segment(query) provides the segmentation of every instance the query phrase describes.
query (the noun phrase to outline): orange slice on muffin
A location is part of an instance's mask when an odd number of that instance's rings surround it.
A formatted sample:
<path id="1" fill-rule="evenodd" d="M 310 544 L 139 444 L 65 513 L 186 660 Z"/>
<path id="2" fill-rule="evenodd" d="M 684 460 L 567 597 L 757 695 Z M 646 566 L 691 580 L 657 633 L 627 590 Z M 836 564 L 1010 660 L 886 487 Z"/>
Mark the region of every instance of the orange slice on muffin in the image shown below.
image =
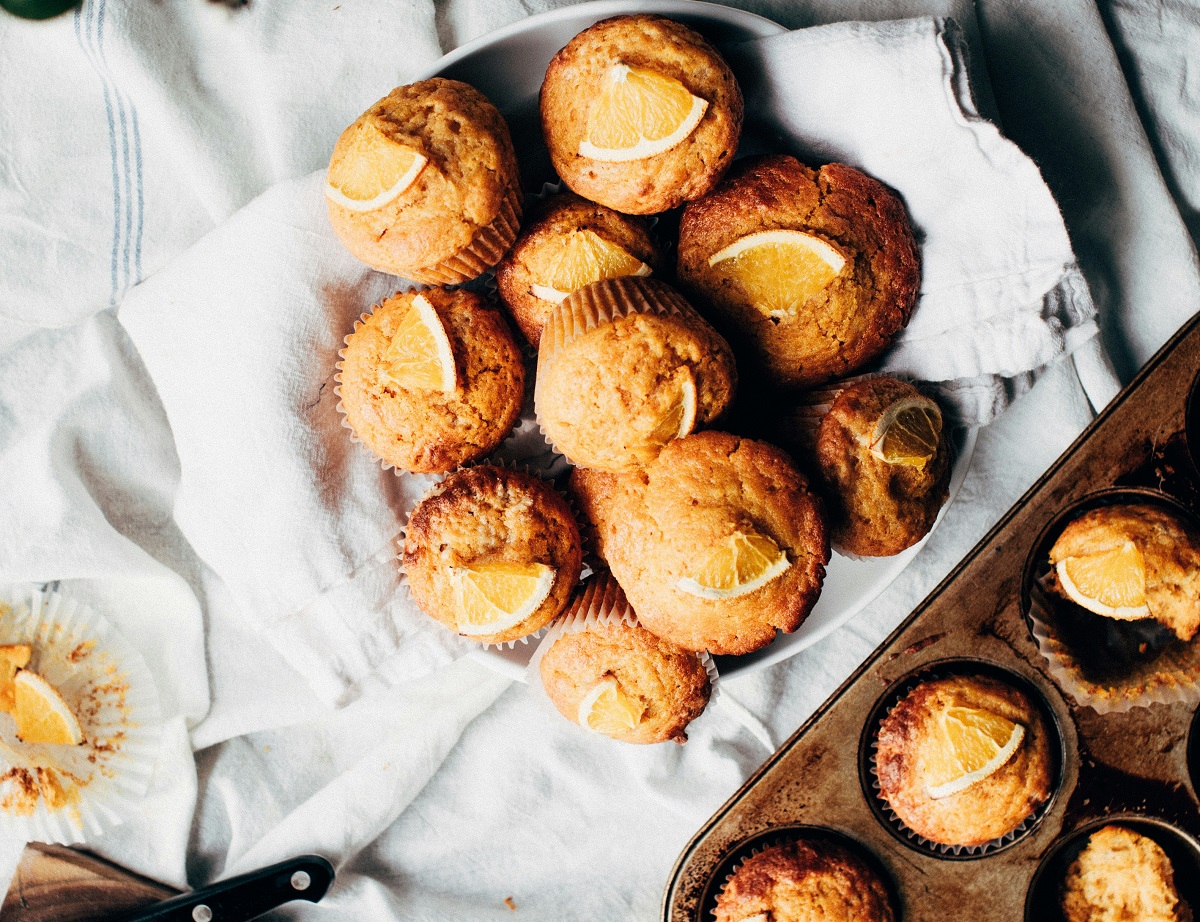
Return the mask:
<path id="1" fill-rule="evenodd" d="M 925 789 L 931 798 L 940 799 L 960 792 L 995 773 L 1013 757 L 1024 739 L 1025 727 L 989 710 L 951 705 L 942 713 L 939 720 L 942 745 L 927 758 L 926 766 L 930 782 Z"/>
<path id="2" fill-rule="evenodd" d="M 334 159 L 329 169 L 325 193 L 330 200 L 350 210 L 366 212 L 381 208 L 396 198 L 413 184 L 427 163 L 427 158 L 418 152 L 389 138 L 370 121 L 354 123 L 336 142 L 346 155 Z"/>
<path id="3" fill-rule="evenodd" d="M 651 267 L 615 244 L 608 241 L 590 229 L 580 229 L 560 237 L 548 248 L 546 272 L 544 284 L 532 284 L 530 291 L 536 298 L 560 304 L 569 294 L 594 282 L 604 279 L 629 276 L 645 277 L 651 274 Z"/>
<path id="4" fill-rule="evenodd" d="M 410 389 L 434 390 L 452 394 L 457 388 L 457 374 L 451 345 L 443 323 L 436 310 L 424 295 L 417 295 L 399 321 L 384 358 L 386 376 L 399 386 Z"/>
<path id="5" fill-rule="evenodd" d="M 879 420 L 871 437 L 870 450 L 874 456 L 890 464 L 914 467 L 922 470 L 937 453 L 942 429 L 942 418 L 940 408 L 933 400 L 919 395 L 902 398 L 888 407 Z"/>
<path id="6" fill-rule="evenodd" d="M 24 669 L 17 672 L 14 683 L 16 731 L 18 739 L 25 743 L 59 745 L 77 745 L 83 742 L 83 734 L 78 719 L 59 693 L 50 683 L 34 672 Z"/>
<path id="7" fill-rule="evenodd" d="M 451 578 L 454 586 L 458 631 L 465 636 L 483 636 L 499 633 L 523 622 L 537 610 L 549 595 L 554 583 L 555 569 L 541 563 L 519 563 L 500 562 L 452 569 Z"/>
<path id="8" fill-rule="evenodd" d="M 649 441 L 664 446 L 673 439 L 683 437 L 691 433 L 695 427 L 697 418 L 697 393 L 694 377 L 690 368 L 685 366 L 680 368 L 676 376 L 675 394 L 665 413 L 649 436 Z"/>
<path id="9" fill-rule="evenodd" d="M 842 273 L 847 261 L 841 251 L 823 238 L 800 231 L 783 229 L 751 233 L 733 242 L 710 257 L 707 264 L 711 267 L 721 266 L 720 273 L 736 283 L 753 306 L 768 316 L 779 317 L 796 312 L 810 299 L 824 290 Z"/>
<path id="10" fill-rule="evenodd" d="M 14 681 L 18 670 L 27 665 L 31 657 L 32 649 L 29 644 L 0 645 L 0 711 L 12 714 L 15 708 L 15 690 Z"/>
<path id="11" fill-rule="evenodd" d="M 1133 541 L 1126 541 L 1117 547 L 1093 555 L 1066 557 L 1056 564 L 1056 574 L 1064 592 L 1070 600 L 1091 612 L 1118 620 L 1136 620 L 1150 617 L 1146 596 L 1146 572 L 1143 554 Z"/>
<path id="12" fill-rule="evenodd" d="M 607 677 L 591 689 L 581 702 L 578 710 L 577 721 L 583 727 L 611 736 L 636 730 L 647 710 L 646 704 L 639 698 L 626 693 L 614 677 Z"/>
<path id="13" fill-rule="evenodd" d="M 708 107 L 707 101 L 690 93 L 680 80 L 643 68 L 617 64 L 610 69 L 604 86 L 589 115 L 579 154 L 590 159 L 609 162 L 622 162 L 642 159 L 662 153 L 681 143 L 696 129 Z"/>
<path id="14" fill-rule="evenodd" d="M 786 553 L 770 537 L 752 532 L 734 532 L 705 562 L 694 575 L 682 578 L 676 584 L 677 589 L 689 594 L 712 600 L 730 599 L 755 591 L 783 574 L 790 566 Z"/>

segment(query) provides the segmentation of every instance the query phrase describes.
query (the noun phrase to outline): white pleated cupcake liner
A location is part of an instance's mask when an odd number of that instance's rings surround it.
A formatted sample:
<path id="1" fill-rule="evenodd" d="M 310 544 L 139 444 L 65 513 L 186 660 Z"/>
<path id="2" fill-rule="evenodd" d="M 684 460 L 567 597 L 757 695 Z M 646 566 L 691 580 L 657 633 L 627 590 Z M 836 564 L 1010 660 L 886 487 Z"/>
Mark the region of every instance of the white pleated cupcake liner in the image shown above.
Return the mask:
<path id="1" fill-rule="evenodd" d="M 129 816 L 148 789 L 163 747 L 162 714 L 155 681 L 140 653 L 97 610 L 58 591 L 33 589 L 0 594 L 0 645 L 28 643 L 34 648 L 28 667 L 54 686 L 74 712 L 83 730 L 84 742 L 77 746 L 24 744 L 17 739 L 13 717 L 0 713 L 0 763 L 4 768 L 0 789 L 0 825 L 10 838 L 67 845 L 91 841 Z M 66 794 L 66 803 L 53 809 L 39 793 L 36 799 L 21 795 L 22 781 L 39 772 L 56 774 Z"/>
<path id="2" fill-rule="evenodd" d="M 968 859 L 981 858 L 1004 849 L 1032 830 L 1048 812 L 1062 783 L 1061 772 L 1054 780 L 1054 787 L 1047 798 L 1018 825 L 1008 832 L 980 845 L 949 845 L 933 841 L 912 830 L 896 813 L 889 802 L 882 794 L 882 788 L 877 772 L 878 732 L 883 723 L 896 707 L 919 685 L 934 680 L 963 674 L 952 669 L 945 669 L 936 666 L 918 671 L 911 682 L 907 682 L 893 695 L 893 699 L 874 729 L 869 746 L 868 766 L 871 780 L 871 796 L 891 827 L 913 846 L 939 858 Z M 1031 702 L 1034 708 L 1038 708 L 1037 702 Z"/>
<path id="3" fill-rule="evenodd" d="M 589 541 L 582 526 L 583 518 L 573 498 L 554 484 L 553 479 L 537 468 L 520 462 L 507 460 L 490 460 L 485 458 L 474 462 L 469 462 L 444 475 L 425 492 L 414 509 L 441 488 L 446 479 L 462 471 L 483 466 L 497 467 L 518 472 L 534 478 L 550 487 L 566 504 L 575 522 L 580 539 L 581 555 L 586 564 L 588 557 Z M 519 643 L 523 646 L 543 637 L 549 628 L 548 624 L 520 638 L 501 642 L 482 641 L 463 635 L 458 635 L 476 647 L 484 649 L 511 650 Z M 407 539 L 408 520 L 401 527 L 397 542 L 397 564 L 400 570 L 399 584 L 406 597 L 416 607 L 421 608 L 412 591 L 408 576 L 402 564 L 402 551 Z M 581 579 L 586 575 L 581 571 Z"/>
<path id="4" fill-rule="evenodd" d="M 1092 708 L 1099 714 L 1120 713 L 1139 707 L 1180 703 L 1193 707 L 1200 703 L 1200 639 L 1185 643 L 1173 641 L 1156 658 L 1138 667 L 1130 667 L 1128 680 L 1106 684 L 1090 681 L 1085 675 L 1071 646 L 1060 637 L 1053 623 L 1053 616 L 1047 609 L 1049 591 L 1039 584 L 1031 594 L 1028 615 L 1033 635 L 1053 681 L 1080 705 Z"/>

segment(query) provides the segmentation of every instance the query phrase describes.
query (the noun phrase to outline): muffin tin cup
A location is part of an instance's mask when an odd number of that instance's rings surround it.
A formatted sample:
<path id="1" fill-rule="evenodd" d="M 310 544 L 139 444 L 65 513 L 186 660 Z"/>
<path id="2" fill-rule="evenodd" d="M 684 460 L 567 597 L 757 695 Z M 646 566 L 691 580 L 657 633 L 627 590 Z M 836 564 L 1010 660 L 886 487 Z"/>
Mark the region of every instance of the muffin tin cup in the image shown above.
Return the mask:
<path id="1" fill-rule="evenodd" d="M 880 700 L 866 724 L 860 747 L 860 778 L 864 793 L 873 811 L 892 835 L 911 848 L 943 859 L 969 860 L 987 857 L 1010 847 L 1034 830 L 1056 801 L 1062 782 L 1063 750 L 1062 735 L 1053 710 L 1038 689 L 1025 679 L 996 664 L 983 660 L 958 659 L 928 664 L 896 681 Z M 911 691 L 925 682 L 957 676 L 980 676 L 998 680 L 1024 693 L 1040 714 L 1050 743 L 1052 776 L 1049 796 L 1012 830 L 983 844 L 974 846 L 941 844 L 928 839 L 908 827 L 882 795 L 876 767 L 878 733 L 885 719 Z"/>
<path id="2" fill-rule="evenodd" d="M 831 842 L 837 844 L 860 859 L 884 885 L 893 914 L 900 920 L 899 902 L 895 883 L 877 857 L 858 841 L 830 827 L 795 824 L 774 827 L 738 843 L 720 861 L 700 901 L 700 919 L 704 922 L 712 922 L 715 918 L 717 900 L 737 871 L 751 858 L 771 848 L 801 841 L 814 843 Z"/>
<path id="3" fill-rule="evenodd" d="M 1027 560 L 1022 586 L 1022 609 L 1032 635 L 1054 681 L 1077 701 L 1101 714 L 1118 713 L 1155 704 L 1200 704 L 1200 643 L 1179 641 L 1165 628 L 1148 618 L 1133 622 L 1119 622 L 1093 614 L 1053 594 L 1042 585 L 1050 570 L 1048 561 L 1049 549 L 1068 523 L 1091 510 L 1111 505 L 1132 503 L 1162 507 L 1197 529 L 1195 517 L 1189 510 L 1164 493 L 1144 488 L 1110 488 L 1085 496 L 1059 513 L 1039 535 Z M 1140 643 L 1164 645 L 1156 658 L 1131 663 L 1127 669 L 1114 668 L 1111 673 L 1102 677 L 1089 677 L 1087 661 L 1101 652 L 1098 645 L 1105 636 L 1130 647 Z M 1072 630 L 1072 621 L 1080 622 Z"/>
<path id="4" fill-rule="evenodd" d="M 1024 916 L 1025 922 L 1067 922 L 1060 908 L 1062 887 L 1070 865 L 1086 846 L 1090 836 L 1101 828 L 1112 825 L 1124 827 L 1150 838 L 1166 852 L 1173 869 L 1174 883 L 1181 900 L 1187 903 L 1193 912 L 1200 911 L 1200 841 L 1173 824 L 1156 817 L 1137 814 L 1114 814 L 1082 825 L 1059 839 L 1046 851 L 1031 882 L 1027 895 Z"/>
<path id="5" fill-rule="evenodd" d="M 431 285 L 459 285 L 478 278 L 498 263 L 515 240 L 519 230 L 523 197 L 518 176 L 514 175 L 496 216 L 491 223 L 477 231 L 468 247 L 438 264 L 414 271 L 410 274 L 414 281 Z"/>
<path id="6" fill-rule="evenodd" d="M 28 666 L 56 688 L 78 718 L 85 738 L 79 746 L 25 744 L 16 739 L 14 719 L 0 713 L 0 828 L 8 839 L 67 844 L 93 841 L 140 808 L 138 803 L 148 789 L 163 747 L 162 720 L 158 689 L 143 657 L 99 612 L 62 592 L 31 589 L 0 595 L 0 644 L 30 643 L 34 650 Z M 51 807 L 43 794 L 43 782 L 54 780 L 61 784 L 62 802 Z"/>
<path id="7" fill-rule="evenodd" d="M 641 626 L 639 620 L 612 577 L 593 578 L 584 584 L 582 595 L 572 601 L 567 610 L 546 628 L 529 662 L 526 673 L 527 684 L 550 711 L 557 715 L 562 716 L 545 691 L 540 672 L 541 661 L 556 641 L 566 635 L 584 632 L 599 625 L 620 623 L 633 627 Z M 706 710 L 719 695 L 719 673 L 712 655 L 702 651 L 695 654 L 706 671 L 710 684 L 710 691 Z"/>

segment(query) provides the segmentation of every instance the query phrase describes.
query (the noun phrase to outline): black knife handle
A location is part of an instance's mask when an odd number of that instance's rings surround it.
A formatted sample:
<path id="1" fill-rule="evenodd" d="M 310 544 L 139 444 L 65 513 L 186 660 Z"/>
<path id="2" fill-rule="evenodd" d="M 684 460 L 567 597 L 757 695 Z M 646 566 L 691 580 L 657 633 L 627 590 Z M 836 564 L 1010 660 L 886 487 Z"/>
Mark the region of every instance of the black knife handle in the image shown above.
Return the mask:
<path id="1" fill-rule="evenodd" d="M 120 918 L 120 922 L 245 922 L 288 902 L 299 899 L 316 902 L 324 896 L 334 879 L 334 870 L 327 860 L 319 856 L 307 855 L 213 884 L 157 904 Z"/>

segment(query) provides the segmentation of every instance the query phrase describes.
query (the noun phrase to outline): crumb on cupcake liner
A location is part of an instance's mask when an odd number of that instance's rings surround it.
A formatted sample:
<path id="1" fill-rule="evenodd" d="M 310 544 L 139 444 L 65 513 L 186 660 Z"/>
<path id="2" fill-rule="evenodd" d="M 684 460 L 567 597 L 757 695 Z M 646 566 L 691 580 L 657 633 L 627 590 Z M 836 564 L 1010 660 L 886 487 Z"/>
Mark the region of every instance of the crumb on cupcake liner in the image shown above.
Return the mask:
<path id="1" fill-rule="evenodd" d="M 1146 662 L 1132 665 L 1123 679 L 1108 681 L 1094 681 L 1088 678 L 1077 653 L 1060 634 L 1048 592 L 1043 585 L 1044 579 L 1034 581 L 1027 613 L 1033 637 L 1055 683 L 1080 705 L 1090 707 L 1099 714 L 1120 713 L 1136 708 L 1162 704 L 1184 703 L 1193 706 L 1200 703 L 1200 637 L 1185 643 L 1174 638 L 1159 655 Z"/>
<path id="2" fill-rule="evenodd" d="M 967 674 L 950 664 L 936 665 L 918 669 L 889 696 L 886 706 L 873 725 L 867 751 L 867 767 L 870 778 L 870 796 L 877 815 L 885 820 L 893 833 L 909 846 L 946 859 L 969 860 L 985 857 L 1007 848 L 1032 831 L 1049 811 L 1056 799 L 1057 792 L 1062 783 L 1061 768 L 1057 768 L 1053 777 L 1049 796 L 1040 804 L 1019 824 L 1008 832 L 980 845 L 949 845 L 936 842 L 921 835 L 908 827 L 882 795 L 882 788 L 877 772 L 878 733 L 883 723 L 896 707 L 917 687 L 927 682 Z M 1030 702 L 1035 709 L 1042 710 L 1041 706 L 1035 698 Z"/>
<path id="3" fill-rule="evenodd" d="M 105 617 L 90 606 L 60 591 L 31 587 L 0 592 L 0 644 L 28 643 L 34 648 L 29 667 L 56 688 L 78 719 L 85 739 L 77 746 L 21 743 L 15 735 L 15 720 L 5 713 L 0 716 L 0 826 L 11 839 L 67 844 L 90 842 L 126 820 L 148 789 L 162 750 L 162 714 L 157 686 L 142 656 Z"/>

